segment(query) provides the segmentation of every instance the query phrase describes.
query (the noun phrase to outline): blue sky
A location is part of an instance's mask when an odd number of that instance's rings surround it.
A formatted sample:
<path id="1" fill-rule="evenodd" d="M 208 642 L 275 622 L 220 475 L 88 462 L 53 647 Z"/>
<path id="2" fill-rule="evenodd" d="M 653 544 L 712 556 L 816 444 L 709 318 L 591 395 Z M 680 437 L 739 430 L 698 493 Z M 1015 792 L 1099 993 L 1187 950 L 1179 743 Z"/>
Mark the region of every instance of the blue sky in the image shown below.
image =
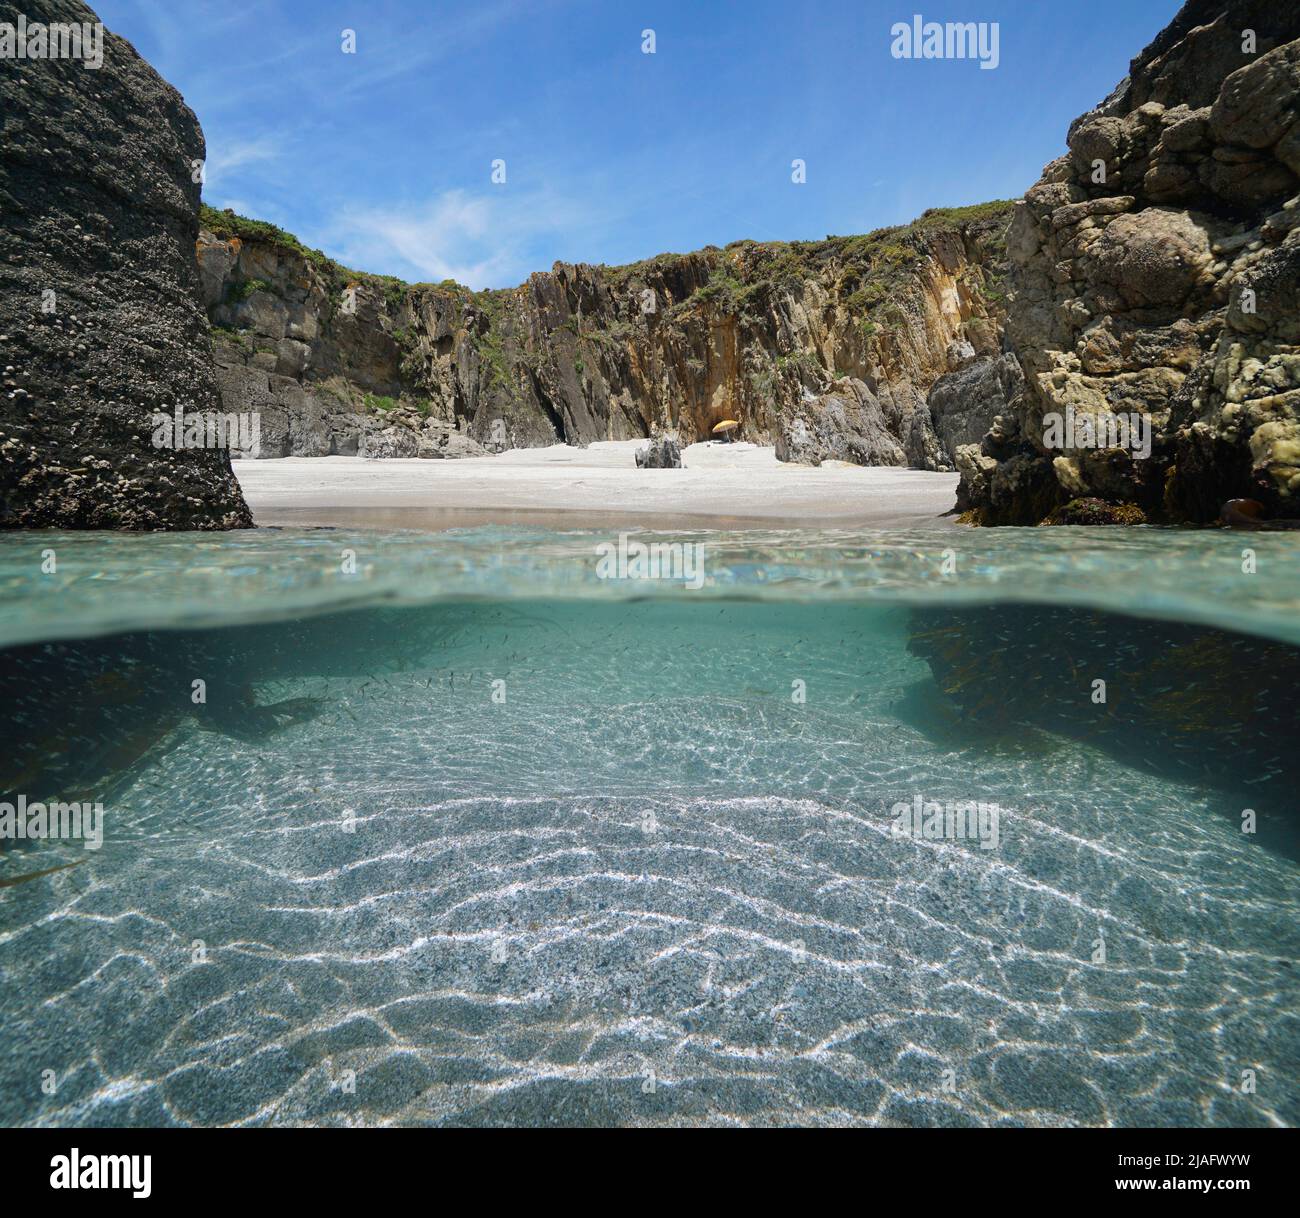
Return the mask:
<path id="1" fill-rule="evenodd" d="M 891 0 L 283 0 L 99 0 L 95 7 L 108 28 L 126 37 L 185 97 L 202 122 L 208 145 L 207 202 L 278 224 L 354 268 L 419 280 L 457 279 L 476 288 L 514 285 L 557 260 L 616 263 L 737 240 L 816 239 L 906 222 L 925 209 L 1020 195 L 1063 148 L 1068 121 L 1102 99 L 1125 74 L 1129 61 L 1175 15 L 1179 0 L 975 0 L 969 3 L 899 3 Z M 971 60 L 905 60 L 891 57 L 891 25 L 918 12 L 927 20 L 998 22 L 1000 64 L 987 71 Z M 356 31 L 356 54 L 342 53 L 342 30 Z M 807 163 L 805 184 L 790 181 L 795 157 Z M 506 183 L 492 184 L 492 161 L 506 161 Z M 656 53 L 641 51 L 645 29 L 655 30 Z"/>

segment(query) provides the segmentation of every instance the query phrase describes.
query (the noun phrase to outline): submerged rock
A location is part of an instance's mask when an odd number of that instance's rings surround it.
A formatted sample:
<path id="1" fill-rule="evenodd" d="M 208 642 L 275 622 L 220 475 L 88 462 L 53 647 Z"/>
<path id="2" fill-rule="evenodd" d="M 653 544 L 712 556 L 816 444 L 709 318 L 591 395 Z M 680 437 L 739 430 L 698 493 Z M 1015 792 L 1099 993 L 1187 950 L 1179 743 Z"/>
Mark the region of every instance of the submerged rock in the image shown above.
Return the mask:
<path id="1" fill-rule="evenodd" d="M 198 122 L 177 93 L 122 38 L 104 32 L 102 65 L 95 69 L 75 58 L 5 59 L 0 76 L 5 151 L 0 161 L 0 365 L 0 527 L 215 529 L 250 527 L 252 522 L 224 448 L 156 447 L 154 414 L 217 412 L 221 407 L 194 254 L 200 189 L 192 172 L 206 154 Z M 96 14 L 76 0 L 31 0 L 22 7 L 28 23 L 96 22 Z"/>
<path id="2" fill-rule="evenodd" d="M 1300 774 L 1300 758 L 1294 745 L 1294 722 L 1300 710 L 1300 651 L 1285 643 L 1182 622 L 1128 617 L 1058 607 L 1001 603 L 992 607 L 912 610 L 909 650 L 927 663 L 944 700 L 961 722 L 978 723 L 986 731 L 1042 730 L 1102 750 L 1141 769 L 1251 797 L 1236 808 L 1271 798 L 1279 808 L 1290 807 Z"/>
<path id="3" fill-rule="evenodd" d="M 1113 504 L 1096 498 L 1074 499 L 1055 510 L 1040 523 L 1044 525 L 1133 525 L 1146 523 L 1146 516 L 1137 505 L 1129 503 Z"/>

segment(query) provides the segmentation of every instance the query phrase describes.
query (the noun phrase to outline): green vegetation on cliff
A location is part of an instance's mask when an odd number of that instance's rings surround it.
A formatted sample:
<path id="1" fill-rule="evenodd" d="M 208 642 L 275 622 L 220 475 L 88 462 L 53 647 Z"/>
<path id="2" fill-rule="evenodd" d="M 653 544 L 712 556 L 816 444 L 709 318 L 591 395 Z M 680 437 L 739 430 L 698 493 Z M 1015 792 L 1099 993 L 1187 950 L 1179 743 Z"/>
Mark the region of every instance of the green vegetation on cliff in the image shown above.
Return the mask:
<path id="1" fill-rule="evenodd" d="M 773 288 L 790 287 L 798 281 L 821 276 L 829 265 L 842 267 L 841 284 L 856 280 L 860 294 L 843 301 L 851 307 L 869 307 L 880 300 L 884 286 L 922 256 L 924 238 L 942 230 L 974 230 L 987 241 L 989 252 L 998 258 L 1005 250 L 1005 232 L 1015 200 L 999 200 L 962 207 L 929 209 L 911 223 L 852 236 L 829 236 L 823 241 L 761 242 L 746 239 L 688 254 L 664 254 L 621 266 L 599 266 L 615 289 L 657 277 L 672 277 L 686 261 L 703 257 L 712 265 L 710 280 L 692 294 L 696 302 L 743 310 Z M 382 285 L 387 303 L 395 310 L 411 287 L 432 288 L 467 298 L 476 308 L 495 319 L 514 289 L 471 290 L 451 279 L 437 284 L 411 284 L 397 277 L 363 272 L 346 267 L 276 225 L 201 204 L 200 223 L 219 238 L 267 243 L 302 257 L 335 281 L 360 281 Z"/>
<path id="2" fill-rule="evenodd" d="M 957 275 L 979 314 L 981 300 L 996 315 L 996 280 L 1002 270 L 1012 202 L 1001 201 L 962 208 L 932 209 L 910 224 L 816 241 L 770 242 L 742 240 L 685 254 L 664 254 L 622 267 L 579 263 L 536 274 L 516 288 L 473 290 L 455 283 L 415 284 L 349 270 L 276 226 L 204 207 L 200 222 L 216 236 L 279 250 L 277 284 L 316 279 L 312 303 L 285 299 L 288 311 L 316 308 L 322 337 L 311 368 L 338 369 L 369 393 L 368 410 L 385 414 L 398 399 L 436 398 L 440 411 L 479 420 L 506 418 L 525 441 L 600 438 L 668 423 L 705 433 L 720 411 L 745 413 L 759 433 L 772 430 L 784 409 L 835 377 L 905 363 L 914 378 L 943 368 L 943 356 L 930 349 L 921 285 L 937 276 Z M 227 325 L 258 324 L 259 308 L 243 308 L 243 299 L 262 286 L 249 276 L 267 263 L 260 255 L 244 261 L 213 320 Z M 334 325 L 349 288 L 362 287 L 360 323 Z"/>
<path id="3" fill-rule="evenodd" d="M 200 225 L 222 239 L 267 244 L 304 259 L 323 275 L 333 294 L 338 295 L 351 283 L 364 282 L 376 287 L 382 292 L 389 307 L 395 311 L 412 285 L 397 277 L 353 270 L 342 265 L 319 250 L 304 245 L 297 237 L 273 224 L 244 217 L 228 209 L 218 210 L 201 203 L 199 211 Z"/>
<path id="4" fill-rule="evenodd" d="M 928 242 L 944 231 L 955 232 L 980 242 L 989 261 L 999 263 L 1005 259 L 1006 232 L 1016 200 L 998 200 L 964 207 L 931 209 L 907 225 L 887 227 L 861 235 L 829 236 L 822 241 L 760 242 L 746 239 L 684 255 L 666 254 L 625 266 L 601 268 L 615 290 L 642 287 L 658 281 L 673 283 L 691 279 L 691 264 L 707 263 L 709 279 L 672 307 L 673 318 L 702 306 L 714 313 L 753 317 L 761 314 L 775 294 L 796 292 L 802 283 L 815 279 L 831 288 L 840 305 L 852 313 L 866 314 L 881 305 L 928 252 Z M 1001 301 L 1000 280 L 991 276 L 984 293 L 993 303 Z M 865 336 L 875 333 L 879 324 L 863 316 L 860 327 Z"/>
<path id="5" fill-rule="evenodd" d="M 199 219 L 202 226 L 224 240 L 236 239 L 270 244 L 300 256 L 319 268 L 338 267 L 335 263 L 319 250 L 306 247 L 293 235 L 273 224 L 243 217 L 228 209 L 217 210 L 201 202 L 199 212 Z"/>

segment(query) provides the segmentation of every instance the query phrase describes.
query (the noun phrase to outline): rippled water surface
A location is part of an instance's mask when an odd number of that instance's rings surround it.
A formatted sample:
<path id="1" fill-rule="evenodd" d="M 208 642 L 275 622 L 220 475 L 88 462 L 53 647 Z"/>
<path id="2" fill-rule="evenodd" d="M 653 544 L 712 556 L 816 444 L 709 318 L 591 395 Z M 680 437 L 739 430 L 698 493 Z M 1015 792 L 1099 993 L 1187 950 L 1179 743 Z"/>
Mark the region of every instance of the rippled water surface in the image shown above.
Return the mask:
<path id="1" fill-rule="evenodd" d="M 1296 1124 L 1300 1109 L 1295 691 L 1300 690 L 1300 548 L 1292 538 L 1146 530 L 684 535 L 705 545 L 705 586 L 596 579 L 595 534 L 487 531 L 440 535 L 270 531 L 223 536 L 0 538 L 4 798 L 102 800 L 107 814 L 104 847 L 30 840 L 0 854 L 0 882 L 73 862 L 75 866 L 0 888 L 0 1120 L 5 1123 L 960 1124 Z M 997 841 L 897 834 L 895 804 L 996 804 Z"/>

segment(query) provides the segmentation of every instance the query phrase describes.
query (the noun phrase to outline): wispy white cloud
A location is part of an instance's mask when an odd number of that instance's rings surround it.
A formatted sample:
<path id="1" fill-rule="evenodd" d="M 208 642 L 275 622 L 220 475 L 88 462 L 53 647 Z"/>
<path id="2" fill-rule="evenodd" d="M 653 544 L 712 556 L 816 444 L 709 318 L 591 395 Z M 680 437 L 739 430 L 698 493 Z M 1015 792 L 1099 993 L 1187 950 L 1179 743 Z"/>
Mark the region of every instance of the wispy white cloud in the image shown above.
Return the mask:
<path id="1" fill-rule="evenodd" d="M 361 39 L 370 39 L 370 32 L 363 26 L 356 29 L 358 52 L 352 60 L 358 69 L 345 81 L 331 80 L 330 89 L 336 96 L 368 92 L 411 73 L 427 71 L 437 63 L 486 43 L 501 30 L 518 21 L 525 7 L 520 0 L 498 0 L 494 3 L 479 0 L 465 9 L 416 9 L 420 16 L 403 24 L 378 30 L 379 46 L 367 55 L 360 55 Z"/>
<path id="2" fill-rule="evenodd" d="M 218 186 L 224 177 L 232 170 L 246 165 L 277 160 L 284 154 L 283 140 L 275 136 L 262 136 L 253 138 L 216 142 L 208 148 L 205 166 L 205 186 Z"/>
<path id="3" fill-rule="evenodd" d="M 532 263 L 531 246 L 537 237 L 566 232 L 593 220 L 585 206 L 545 193 L 472 193 L 462 190 L 448 190 L 426 205 L 410 208 L 357 206 L 345 208 L 320 232 L 318 243 L 347 265 L 396 275 L 411 280 L 439 281 L 450 278 L 474 288 L 510 286 L 523 281 L 531 271 L 541 269 Z"/>

